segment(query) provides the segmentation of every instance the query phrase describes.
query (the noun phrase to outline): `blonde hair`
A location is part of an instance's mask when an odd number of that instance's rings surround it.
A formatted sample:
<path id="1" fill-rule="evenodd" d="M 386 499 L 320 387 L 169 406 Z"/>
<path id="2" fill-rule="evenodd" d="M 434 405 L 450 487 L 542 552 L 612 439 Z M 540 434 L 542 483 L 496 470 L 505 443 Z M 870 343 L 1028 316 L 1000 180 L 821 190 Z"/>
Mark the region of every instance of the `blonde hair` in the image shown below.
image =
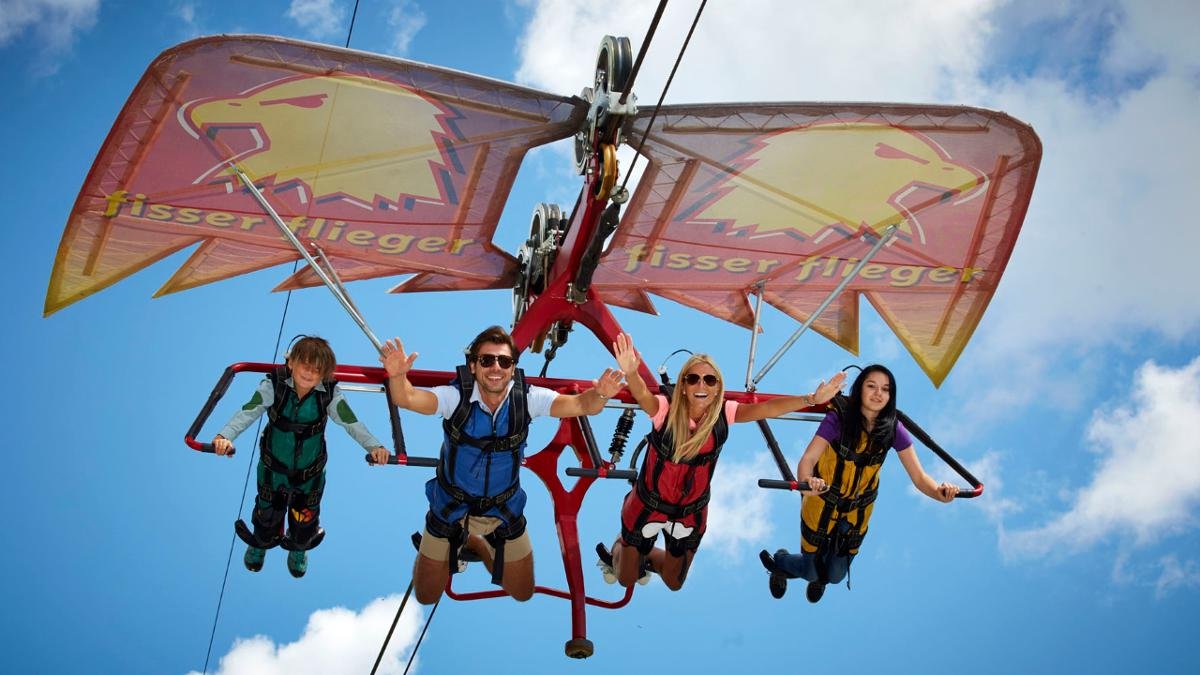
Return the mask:
<path id="1" fill-rule="evenodd" d="M 708 354 L 694 354 L 684 364 L 677 377 L 675 394 L 664 424 L 672 437 L 674 446 L 673 461 L 684 462 L 696 457 L 718 421 L 720 415 L 724 414 L 724 381 L 720 370 Z M 694 433 L 690 430 L 688 406 L 682 395 L 685 377 L 690 369 L 700 363 L 706 364 L 714 370 L 718 380 L 715 394 L 709 403 L 709 408 L 698 422 Z"/>

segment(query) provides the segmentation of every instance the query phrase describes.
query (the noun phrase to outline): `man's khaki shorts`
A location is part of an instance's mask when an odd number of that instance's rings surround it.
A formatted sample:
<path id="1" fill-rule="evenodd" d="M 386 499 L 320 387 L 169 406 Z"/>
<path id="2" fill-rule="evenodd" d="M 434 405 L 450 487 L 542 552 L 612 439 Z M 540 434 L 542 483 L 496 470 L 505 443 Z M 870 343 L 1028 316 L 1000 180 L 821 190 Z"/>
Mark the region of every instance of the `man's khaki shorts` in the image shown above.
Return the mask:
<path id="1" fill-rule="evenodd" d="M 424 557 L 438 561 L 445 561 L 449 559 L 449 540 L 431 535 L 427 529 L 423 530 L 419 553 Z M 527 530 L 514 539 L 507 540 L 505 544 L 505 564 L 523 559 L 532 553 L 531 543 Z M 484 536 L 489 535 L 504 523 L 500 518 L 483 516 L 472 516 L 467 519 L 467 527 L 469 534 Z"/>

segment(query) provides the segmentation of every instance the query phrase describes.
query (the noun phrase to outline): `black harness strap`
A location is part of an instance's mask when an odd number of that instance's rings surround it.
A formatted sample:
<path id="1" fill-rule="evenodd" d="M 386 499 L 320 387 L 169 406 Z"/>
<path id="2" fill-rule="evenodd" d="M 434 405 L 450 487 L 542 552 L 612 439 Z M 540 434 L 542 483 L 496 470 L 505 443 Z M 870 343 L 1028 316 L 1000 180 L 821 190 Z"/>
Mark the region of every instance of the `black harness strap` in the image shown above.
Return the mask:
<path id="1" fill-rule="evenodd" d="M 450 417 L 442 422 L 449 447 L 435 473 L 439 485 L 454 501 L 441 508 L 440 519 L 431 512 L 427 515 L 427 528 L 432 535 L 447 539 L 450 543 L 449 564 L 451 574 L 457 573 L 459 553 L 466 540 L 467 531 L 462 524 L 448 524 L 445 520 L 460 504 L 468 507 L 468 517 L 483 515 L 493 509 L 498 510 L 505 523 L 486 538 L 494 549 L 492 581 L 499 586 L 503 575 L 505 541 L 518 537 L 525 531 L 526 522 L 523 516 L 517 516 L 506 505 L 519 489 L 519 456 L 527 439 L 530 420 L 527 398 L 528 390 L 522 369 L 514 369 L 512 386 L 507 399 L 508 411 L 508 427 L 504 436 L 492 435 L 483 437 L 470 436 L 465 430 L 472 411 L 471 398 L 474 392 L 475 380 L 469 366 L 463 365 L 456 368 L 456 379 L 452 384 L 458 388 L 460 399 Z M 472 495 L 451 482 L 450 476 L 454 475 L 458 450 L 461 445 L 468 445 L 486 453 L 484 493 L 489 490 L 490 469 L 493 453 L 506 452 L 511 454 L 512 471 L 507 489 L 489 497 Z"/>
<path id="2" fill-rule="evenodd" d="M 270 437 L 271 428 L 294 434 L 293 457 L 298 458 L 303 444 L 314 436 L 323 435 L 328 418 L 327 408 L 332 399 L 336 380 L 323 380 L 321 389 L 315 388 L 306 396 L 316 396 L 317 420 L 307 423 L 298 422 L 284 413 L 287 400 L 294 390 L 286 382 L 292 373 L 287 366 L 280 366 L 266 375 L 274 387 L 274 400 L 267 412 L 271 426 L 265 429 L 260 440 L 260 456 L 264 464 L 270 471 L 287 475 L 290 486 L 296 487 L 315 478 L 324 470 L 328 457 L 323 436 L 321 451 L 315 460 L 304 468 L 290 468 L 271 451 Z M 297 399 L 297 409 L 303 400 Z"/>
<path id="3" fill-rule="evenodd" d="M 645 480 L 646 476 L 646 465 L 650 460 L 649 452 L 644 461 L 640 478 L 635 482 L 638 496 L 650 508 L 672 518 L 684 517 L 700 511 L 709 503 L 710 491 L 708 486 L 696 500 L 688 503 L 678 504 L 665 501 L 658 487 L 666 461 L 696 467 L 708 464 L 715 464 L 729 433 L 729 424 L 722 405 L 722 410 L 713 429 L 713 448 L 711 452 L 698 455 L 682 462 L 675 462 L 672 458 L 674 451 L 674 442 L 669 429 L 652 429 L 646 438 L 656 457 L 649 481 Z M 690 484 L 684 492 L 690 491 Z"/>
<path id="4" fill-rule="evenodd" d="M 527 407 L 526 396 L 528 389 L 521 369 L 514 369 L 513 383 L 508 396 L 509 412 L 509 428 L 505 436 L 492 435 L 480 438 L 469 435 L 464 430 L 471 413 L 471 399 L 474 389 L 475 381 L 468 366 L 458 366 L 455 384 L 459 389 L 460 400 L 450 418 L 443 421 L 443 429 L 452 446 L 468 445 L 487 452 L 518 452 L 527 439 L 530 418 Z"/>
<path id="5" fill-rule="evenodd" d="M 526 531 L 526 520 L 523 515 L 510 524 L 500 526 L 484 537 L 492 547 L 494 551 L 492 571 L 492 583 L 501 586 L 505 561 L 505 546 L 506 542 L 521 536 Z"/>
<path id="6" fill-rule="evenodd" d="M 850 551 L 858 549 L 864 539 L 866 509 L 876 500 L 878 493 L 878 472 L 867 488 L 859 492 L 859 486 L 863 478 L 864 469 L 882 464 L 887 457 L 887 448 L 877 449 L 871 448 L 870 437 L 860 451 L 856 440 L 839 437 L 837 444 L 832 448 L 837 458 L 830 490 L 820 495 L 823 505 L 816 529 L 810 528 L 801 520 L 803 537 L 818 547 L 818 573 L 825 579 L 824 560 L 826 554 L 831 551 L 837 555 L 849 555 Z M 852 497 L 842 497 L 840 487 L 845 480 L 846 466 L 852 463 L 856 468 L 853 483 L 845 493 L 858 496 Z M 840 395 L 833 400 L 833 407 L 840 417 L 849 414 L 846 397 Z M 854 526 L 849 525 L 848 516 L 852 512 L 857 512 Z M 837 520 L 831 533 L 830 522 L 836 512 Z"/>

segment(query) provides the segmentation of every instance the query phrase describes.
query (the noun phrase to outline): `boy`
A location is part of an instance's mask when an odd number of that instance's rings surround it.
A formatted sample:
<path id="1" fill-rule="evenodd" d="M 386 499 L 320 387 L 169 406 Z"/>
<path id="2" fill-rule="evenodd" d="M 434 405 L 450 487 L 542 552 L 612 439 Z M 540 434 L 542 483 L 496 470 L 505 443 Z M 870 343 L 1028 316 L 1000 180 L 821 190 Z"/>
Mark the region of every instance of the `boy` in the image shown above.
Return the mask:
<path id="1" fill-rule="evenodd" d="M 290 349 L 284 366 L 266 376 L 252 397 L 215 436 L 213 443 L 216 454 L 225 455 L 232 449 L 232 441 L 264 413 L 268 413 L 270 421 L 261 438 L 257 477 L 258 494 L 252 516 L 253 532 L 240 519 L 236 525 L 237 535 L 249 545 L 243 558 L 246 568 L 254 573 L 261 570 L 266 550 L 280 544 L 289 551 L 287 565 L 290 573 L 297 578 L 304 576 L 307 566 L 307 550 L 316 547 L 324 537 L 324 530 L 319 527 L 320 503 L 325 483 L 326 446 L 324 436 L 325 420 L 331 419 L 346 429 L 352 438 L 369 451 L 376 465 L 387 464 L 389 453 L 355 416 L 332 377 L 337 360 L 327 341 L 318 337 L 302 336 Z M 285 537 L 283 524 L 285 513 L 289 524 Z"/>

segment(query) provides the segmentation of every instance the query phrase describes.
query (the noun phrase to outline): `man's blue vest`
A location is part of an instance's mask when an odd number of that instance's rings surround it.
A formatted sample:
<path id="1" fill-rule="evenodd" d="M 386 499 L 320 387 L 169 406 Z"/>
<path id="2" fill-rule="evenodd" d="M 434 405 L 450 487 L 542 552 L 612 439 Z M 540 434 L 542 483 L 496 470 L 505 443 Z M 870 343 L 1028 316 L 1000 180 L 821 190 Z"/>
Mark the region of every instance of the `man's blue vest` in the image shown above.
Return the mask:
<path id="1" fill-rule="evenodd" d="M 446 523 L 455 523 L 468 514 L 502 518 L 506 525 L 513 525 L 520 517 L 526 502 L 526 494 L 519 484 L 519 473 L 524 454 L 530 418 L 527 403 L 528 386 L 520 369 L 515 369 L 511 390 L 494 417 L 477 402 L 470 401 L 476 384 L 468 366 L 458 366 L 456 379 L 449 384 L 459 390 L 460 400 L 451 416 L 443 422 L 444 438 L 435 478 L 426 483 L 426 492 L 432 515 Z"/>

